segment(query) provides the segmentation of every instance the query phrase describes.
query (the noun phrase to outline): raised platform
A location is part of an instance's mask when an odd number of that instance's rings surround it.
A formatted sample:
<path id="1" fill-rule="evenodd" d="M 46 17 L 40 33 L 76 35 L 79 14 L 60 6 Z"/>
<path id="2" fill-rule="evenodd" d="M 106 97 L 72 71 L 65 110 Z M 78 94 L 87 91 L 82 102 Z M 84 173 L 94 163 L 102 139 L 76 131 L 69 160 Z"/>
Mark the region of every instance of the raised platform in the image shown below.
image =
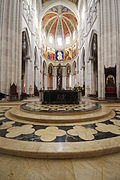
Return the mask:
<path id="1" fill-rule="evenodd" d="M 6 112 L 5 114 L 7 118 L 16 121 L 25 121 L 42 123 L 47 124 L 45 123 L 58 124 L 64 123 L 65 124 L 72 123 L 74 124 L 75 123 L 91 121 L 100 119 L 105 118 L 110 118 L 114 116 L 114 112 L 110 110 L 101 108 L 101 106 L 97 103 L 88 103 L 76 105 L 42 105 L 36 102 L 32 102 L 32 103 L 23 104 L 23 105 L 15 107 Z"/>
<path id="2" fill-rule="evenodd" d="M 42 111 L 43 105 L 38 104 L 40 102 L 30 102 L 30 103 L 19 105 L 8 110 L 9 104 L 7 108 L 5 105 L 0 106 L 0 153 L 10 154 L 18 156 L 30 157 L 35 158 L 67 158 L 88 157 L 97 156 L 116 152 L 120 152 L 120 105 L 101 105 L 94 103 L 84 103 L 80 105 L 68 105 L 69 111 L 64 110 L 67 105 L 63 105 L 61 110 L 61 105 L 54 107 L 50 105 L 46 105 Z M 35 105 L 35 104 L 37 104 L 37 110 Z M 47 107 L 49 110 L 45 111 Z"/>

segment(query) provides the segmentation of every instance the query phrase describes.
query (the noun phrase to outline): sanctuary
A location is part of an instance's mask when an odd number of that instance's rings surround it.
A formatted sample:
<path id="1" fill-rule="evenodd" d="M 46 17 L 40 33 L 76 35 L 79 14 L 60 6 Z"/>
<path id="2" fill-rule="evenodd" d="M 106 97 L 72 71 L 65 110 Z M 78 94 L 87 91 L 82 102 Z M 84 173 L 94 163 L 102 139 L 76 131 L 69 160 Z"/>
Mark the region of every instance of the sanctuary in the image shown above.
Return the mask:
<path id="1" fill-rule="evenodd" d="M 109 180 L 120 179 L 120 0 L 0 0 L 0 163 L 0 179 L 6 179 L 15 180 L 19 179 L 28 180 L 34 179 L 38 180 L 43 179 L 48 180 L 94 180 L 104 179 Z"/>

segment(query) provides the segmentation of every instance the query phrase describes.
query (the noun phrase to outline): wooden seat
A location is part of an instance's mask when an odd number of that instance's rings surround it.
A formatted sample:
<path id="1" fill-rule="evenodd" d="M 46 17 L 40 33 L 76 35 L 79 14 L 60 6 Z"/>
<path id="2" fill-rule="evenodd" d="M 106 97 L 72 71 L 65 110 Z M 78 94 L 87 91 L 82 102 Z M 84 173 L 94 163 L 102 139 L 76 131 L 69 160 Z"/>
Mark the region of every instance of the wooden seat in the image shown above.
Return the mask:
<path id="1" fill-rule="evenodd" d="M 17 86 L 13 83 L 14 84 L 10 85 L 10 100 L 18 100 Z"/>

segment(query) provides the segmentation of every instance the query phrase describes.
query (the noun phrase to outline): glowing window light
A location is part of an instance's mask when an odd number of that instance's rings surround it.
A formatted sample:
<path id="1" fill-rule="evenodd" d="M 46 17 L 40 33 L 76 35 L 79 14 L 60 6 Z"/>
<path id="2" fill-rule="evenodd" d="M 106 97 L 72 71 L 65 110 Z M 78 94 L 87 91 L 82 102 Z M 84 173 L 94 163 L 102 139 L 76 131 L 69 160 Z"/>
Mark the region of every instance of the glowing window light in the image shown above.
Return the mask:
<path id="1" fill-rule="evenodd" d="M 62 39 L 63 38 L 59 37 L 58 36 L 57 41 L 58 46 L 62 46 Z"/>
<path id="2" fill-rule="evenodd" d="M 76 38 L 76 31 L 74 31 L 73 34 L 73 42 Z"/>
<path id="3" fill-rule="evenodd" d="M 70 44 L 70 36 L 67 36 L 66 39 L 66 44 Z"/>
<path id="4" fill-rule="evenodd" d="M 52 45 L 53 41 L 53 36 L 51 34 L 49 37 L 49 43 L 51 43 Z"/>

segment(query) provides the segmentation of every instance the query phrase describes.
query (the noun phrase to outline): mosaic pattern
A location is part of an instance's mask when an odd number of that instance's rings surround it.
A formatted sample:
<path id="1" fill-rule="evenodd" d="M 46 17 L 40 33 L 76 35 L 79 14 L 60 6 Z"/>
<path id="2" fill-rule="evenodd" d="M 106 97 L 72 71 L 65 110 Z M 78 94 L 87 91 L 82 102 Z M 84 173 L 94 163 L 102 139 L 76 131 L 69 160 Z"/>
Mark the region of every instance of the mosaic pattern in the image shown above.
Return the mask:
<path id="1" fill-rule="evenodd" d="M 120 117 L 118 117 L 118 114 L 120 114 L 120 110 L 116 110 L 118 111 L 115 111 L 115 115 L 113 118 L 100 123 L 90 123 L 85 125 L 71 126 L 53 126 L 55 127 L 44 125 L 36 125 L 32 124 L 32 125 L 19 122 L 15 122 L 10 120 L 5 117 L 5 110 L 4 112 L 0 112 L 2 118 L 4 118 L 4 119 L 0 121 L 0 136 L 6 138 L 19 140 L 24 141 L 44 142 L 82 142 L 98 140 L 116 137 L 120 136 Z"/>
<path id="2" fill-rule="evenodd" d="M 7 132 L 6 137 L 10 138 L 17 137 L 21 135 L 28 135 L 34 133 L 35 130 L 32 125 L 24 125 L 20 126 L 15 126 L 7 129 L 8 134 Z"/>
<path id="3" fill-rule="evenodd" d="M 79 136 L 81 139 L 86 140 L 93 140 L 94 138 L 94 134 L 97 134 L 97 131 L 94 129 L 90 128 L 86 128 L 82 126 L 74 126 L 73 129 L 69 130 L 68 131 L 67 133 L 73 136 Z"/>
<path id="4" fill-rule="evenodd" d="M 93 110 L 95 110 L 101 107 L 98 103 L 86 103 L 88 102 L 80 104 L 62 105 L 42 105 L 38 102 L 32 102 L 30 103 L 29 103 L 21 105 L 21 109 L 34 112 L 87 112 Z"/>
<path id="5" fill-rule="evenodd" d="M 46 142 L 51 141 L 52 141 L 56 139 L 56 137 L 61 137 L 65 135 L 67 133 L 63 130 L 61 130 L 57 127 L 48 127 L 45 129 L 41 129 L 36 131 L 35 134 L 35 135 L 40 136 L 41 140 L 44 141 L 48 141 Z"/>
<path id="6" fill-rule="evenodd" d="M 97 122 L 96 127 L 97 125 L 96 130 L 103 132 L 111 132 L 111 133 L 120 135 L 120 127 L 113 124 L 114 125 L 110 124 L 106 124 L 108 125 L 102 123 L 98 123 Z"/>

